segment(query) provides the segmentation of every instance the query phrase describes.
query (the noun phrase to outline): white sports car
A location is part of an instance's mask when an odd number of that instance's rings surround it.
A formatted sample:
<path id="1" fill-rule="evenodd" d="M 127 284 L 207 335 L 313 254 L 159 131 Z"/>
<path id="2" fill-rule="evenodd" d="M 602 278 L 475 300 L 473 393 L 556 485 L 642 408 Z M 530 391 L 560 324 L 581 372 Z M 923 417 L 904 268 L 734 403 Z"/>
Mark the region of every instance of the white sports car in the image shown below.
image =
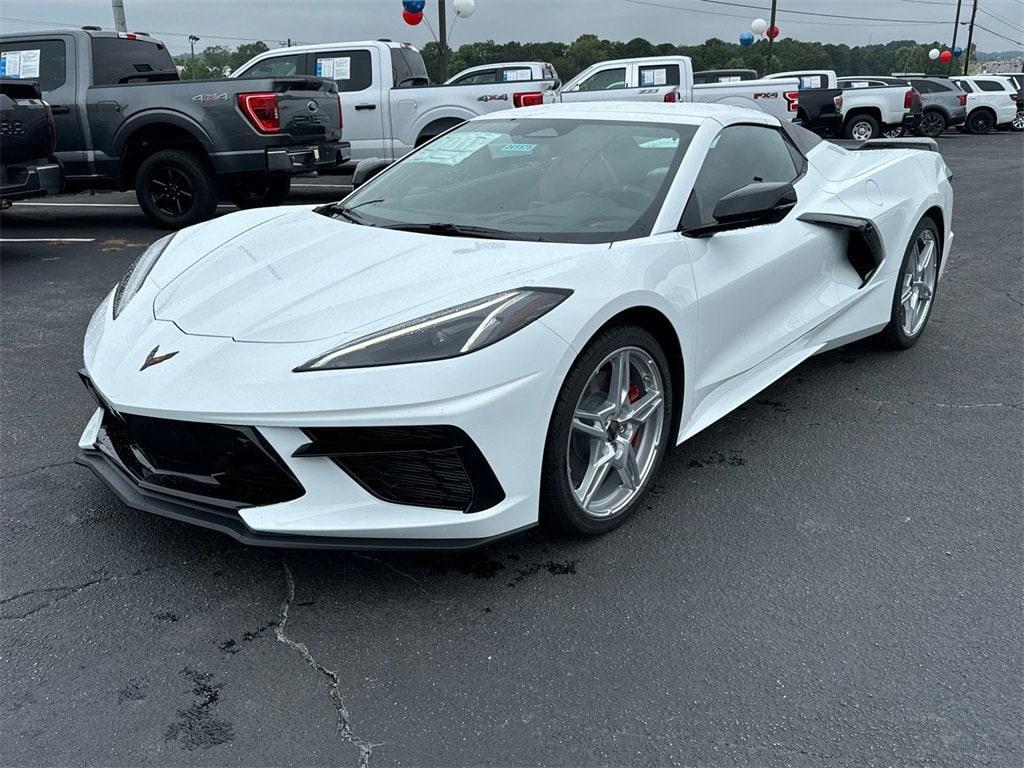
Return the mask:
<path id="1" fill-rule="evenodd" d="M 688 439 L 818 352 L 873 334 L 900 348 L 914 345 L 926 326 L 952 242 L 950 173 L 931 140 L 879 141 L 850 151 L 759 112 L 727 107 L 668 104 L 591 104 L 542 106 L 476 118 L 428 143 L 336 204 L 249 210 L 186 229 L 153 243 L 98 309 L 85 336 L 83 377 L 100 404 L 80 439 L 81 457 L 129 506 L 219 530 L 253 545 L 405 548 L 473 546 L 546 521 L 586 535 L 610 530 L 635 511 L 672 446 Z"/>

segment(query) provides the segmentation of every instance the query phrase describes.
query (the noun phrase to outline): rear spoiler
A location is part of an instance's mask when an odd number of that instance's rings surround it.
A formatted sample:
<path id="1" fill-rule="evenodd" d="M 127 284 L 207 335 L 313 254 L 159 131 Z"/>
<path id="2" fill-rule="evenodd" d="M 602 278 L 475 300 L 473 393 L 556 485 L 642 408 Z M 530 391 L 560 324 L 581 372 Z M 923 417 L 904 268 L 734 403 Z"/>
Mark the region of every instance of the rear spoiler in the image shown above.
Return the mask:
<path id="1" fill-rule="evenodd" d="M 832 142 L 846 149 L 854 151 L 865 150 L 894 149 L 920 150 L 938 152 L 938 143 L 933 139 L 924 137 L 918 138 L 914 138 L 870 139 L 866 141 L 846 140 L 837 140 Z"/>

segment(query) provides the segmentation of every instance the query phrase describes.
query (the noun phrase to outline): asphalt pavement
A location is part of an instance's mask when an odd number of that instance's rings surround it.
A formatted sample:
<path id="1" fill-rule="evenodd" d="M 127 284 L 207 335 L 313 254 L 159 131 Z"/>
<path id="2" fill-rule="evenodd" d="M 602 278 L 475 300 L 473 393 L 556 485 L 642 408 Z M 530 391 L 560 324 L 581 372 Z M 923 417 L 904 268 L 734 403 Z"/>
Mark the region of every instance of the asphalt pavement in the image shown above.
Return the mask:
<path id="1" fill-rule="evenodd" d="M 246 549 L 219 535 L 129 510 L 74 459 L 77 437 L 95 406 L 77 379 L 83 333 L 93 309 L 157 232 L 148 226 L 130 193 L 80 195 L 17 205 L 2 217 L 0 345 L 2 513 L 0 536 L 0 765 L 320 766 L 663 765 L 726 766 L 1021 766 L 1024 762 L 1022 431 L 1024 135 L 943 137 L 939 145 L 956 178 L 955 244 L 925 338 L 909 352 L 885 352 L 863 342 L 816 357 L 672 454 L 644 511 L 610 536 L 578 542 L 538 531 L 468 554 L 366 554 Z M 300 180 L 294 202 L 330 201 L 345 194 L 337 178 Z"/>

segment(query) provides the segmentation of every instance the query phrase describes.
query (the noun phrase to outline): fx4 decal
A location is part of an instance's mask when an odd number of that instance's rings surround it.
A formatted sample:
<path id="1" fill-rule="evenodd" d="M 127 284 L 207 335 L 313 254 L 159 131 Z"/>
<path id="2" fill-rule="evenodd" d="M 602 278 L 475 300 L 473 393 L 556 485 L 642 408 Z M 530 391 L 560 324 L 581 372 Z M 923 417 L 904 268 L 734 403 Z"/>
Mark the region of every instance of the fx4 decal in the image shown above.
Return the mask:
<path id="1" fill-rule="evenodd" d="M 776 92 L 755 92 L 753 95 L 754 100 L 763 99 L 777 99 L 780 95 Z"/>

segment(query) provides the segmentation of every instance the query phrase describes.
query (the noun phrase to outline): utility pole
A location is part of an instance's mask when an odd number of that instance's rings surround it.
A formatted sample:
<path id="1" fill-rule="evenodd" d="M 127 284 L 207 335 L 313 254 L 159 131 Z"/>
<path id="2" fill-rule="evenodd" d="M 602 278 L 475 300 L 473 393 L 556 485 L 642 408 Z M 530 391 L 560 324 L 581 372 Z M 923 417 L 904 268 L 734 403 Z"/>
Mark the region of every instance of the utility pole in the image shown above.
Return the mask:
<path id="1" fill-rule="evenodd" d="M 772 49 L 775 35 L 774 34 L 776 23 L 777 0 L 772 0 L 770 19 L 768 30 L 768 43 L 767 64 L 766 75 L 772 73 Z"/>
<path id="2" fill-rule="evenodd" d="M 437 0 L 438 10 L 438 23 L 440 58 L 440 74 L 441 82 L 446 81 L 448 77 L 447 56 L 447 30 L 445 10 L 445 4 L 446 0 Z"/>
<path id="3" fill-rule="evenodd" d="M 960 22 L 962 0 L 957 0 L 957 6 L 956 17 L 954 26 L 954 30 L 951 48 L 951 52 L 955 51 L 957 40 L 958 30 Z M 948 69 L 948 74 L 952 74 L 953 62 L 955 61 L 951 58 Z"/>
<path id="4" fill-rule="evenodd" d="M 971 63 L 971 45 L 974 41 L 974 18 L 978 13 L 978 0 L 974 0 L 974 6 L 971 10 L 971 25 L 967 31 L 967 49 L 964 53 L 964 75 L 968 74 L 967 70 Z"/>
<path id="5" fill-rule="evenodd" d="M 188 38 L 191 52 L 191 59 L 192 79 L 196 79 L 196 71 L 195 48 L 195 43 L 199 41 L 199 37 L 191 33 Z"/>
<path id="6" fill-rule="evenodd" d="M 970 22 L 967 47 L 964 58 L 965 59 L 964 66 L 963 75 L 968 75 L 968 71 L 971 53 L 975 20 L 978 5 L 977 0 L 974 0 Z"/>
<path id="7" fill-rule="evenodd" d="M 111 0 L 112 6 L 114 25 L 115 30 L 119 32 L 127 32 L 124 4 L 124 0 Z"/>

